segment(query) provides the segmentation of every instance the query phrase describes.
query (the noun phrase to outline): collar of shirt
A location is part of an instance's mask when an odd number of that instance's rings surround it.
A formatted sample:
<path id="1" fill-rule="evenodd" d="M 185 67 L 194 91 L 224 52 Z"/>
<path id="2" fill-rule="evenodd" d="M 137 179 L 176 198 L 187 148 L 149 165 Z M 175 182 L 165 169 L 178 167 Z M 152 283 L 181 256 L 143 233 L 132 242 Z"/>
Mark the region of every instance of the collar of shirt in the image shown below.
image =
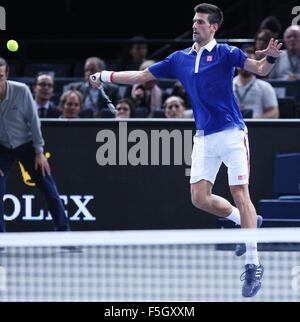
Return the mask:
<path id="1" fill-rule="evenodd" d="M 211 52 L 216 45 L 217 43 L 215 39 L 214 39 L 209 42 L 209 43 L 202 47 L 200 49 L 197 53 L 196 48 L 196 43 L 194 43 L 189 53 L 190 54 L 195 52 L 197 54 L 195 63 L 194 72 L 197 73 L 199 72 L 200 61 L 202 54 L 204 50 L 205 49 L 210 52 Z"/>
<path id="2" fill-rule="evenodd" d="M 49 100 L 45 105 L 39 105 L 37 102 L 36 105 L 37 109 L 39 109 L 43 107 L 47 110 L 49 109 L 50 104 Z"/>
<path id="3" fill-rule="evenodd" d="M 209 51 L 210 53 L 217 44 L 217 41 L 214 39 L 209 42 L 209 43 L 204 46 L 200 48 L 199 52 L 204 50 L 205 49 Z M 188 53 L 189 54 L 190 54 L 194 52 L 198 53 L 196 49 L 196 43 L 194 43 L 191 49 Z"/>
<path id="4" fill-rule="evenodd" d="M 7 80 L 6 85 L 6 92 L 5 97 L 2 102 L 7 101 L 5 100 L 9 100 L 10 96 L 11 88 L 9 83 Z"/>

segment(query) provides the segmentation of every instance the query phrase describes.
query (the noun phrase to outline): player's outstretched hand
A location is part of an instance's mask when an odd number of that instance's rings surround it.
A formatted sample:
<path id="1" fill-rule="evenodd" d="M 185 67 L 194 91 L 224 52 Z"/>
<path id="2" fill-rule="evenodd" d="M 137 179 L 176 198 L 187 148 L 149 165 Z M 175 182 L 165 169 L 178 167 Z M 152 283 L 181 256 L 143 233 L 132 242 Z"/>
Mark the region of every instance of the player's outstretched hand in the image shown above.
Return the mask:
<path id="1" fill-rule="evenodd" d="M 255 52 L 256 54 L 260 55 L 262 54 L 266 56 L 270 56 L 275 58 L 279 57 L 279 56 L 282 52 L 282 50 L 280 50 L 283 45 L 283 43 L 279 43 L 279 41 L 274 39 L 275 38 L 271 38 L 267 48 L 263 50 L 259 50 Z"/>
<path id="2" fill-rule="evenodd" d="M 42 172 L 43 176 L 50 175 L 51 175 L 51 171 L 50 166 L 47 159 L 44 155 L 43 153 L 39 153 L 41 154 L 37 154 L 35 158 L 35 170 L 38 170 L 38 167 L 40 167 Z"/>
<path id="3" fill-rule="evenodd" d="M 2 170 L 0 168 L 0 176 L 4 176 L 4 174 Z"/>
<path id="4" fill-rule="evenodd" d="M 89 81 L 90 85 L 94 88 L 97 88 L 101 86 L 100 76 L 101 74 L 102 73 L 98 72 L 94 74 L 93 74 L 89 77 Z"/>

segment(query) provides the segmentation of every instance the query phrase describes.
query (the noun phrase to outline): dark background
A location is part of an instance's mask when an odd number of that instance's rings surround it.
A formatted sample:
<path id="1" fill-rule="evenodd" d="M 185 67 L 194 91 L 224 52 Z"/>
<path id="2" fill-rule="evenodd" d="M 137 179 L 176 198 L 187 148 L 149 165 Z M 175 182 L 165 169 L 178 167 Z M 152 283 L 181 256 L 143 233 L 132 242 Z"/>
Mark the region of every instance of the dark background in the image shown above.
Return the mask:
<path id="1" fill-rule="evenodd" d="M 97 55 L 105 59 L 114 59 L 118 57 L 122 48 L 120 42 L 103 46 L 97 45 L 96 41 L 103 39 L 121 39 L 125 40 L 137 35 L 143 35 L 149 39 L 173 39 L 191 30 L 193 14 L 193 8 L 201 1 L 185 1 L 179 2 L 167 0 L 161 1 L 95 1 L 87 0 L 83 1 L 63 0 L 41 1 L 14 1 L 1 1 L 1 5 L 6 9 L 7 19 L 7 31 L 0 31 L 0 47 L 1 55 L 8 59 L 23 59 L 21 58 L 49 60 L 83 59 L 90 55 Z M 291 13 L 293 7 L 299 5 L 299 1 L 295 0 L 280 1 L 268 0 L 263 1 L 257 0 L 218 0 L 213 2 L 223 10 L 225 18 L 222 28 L 217 34 L 217 38 L 253 38 L 262 20 L 270 14 L 278 17 L 284 29 L 291 24 L 293 17 Z M 5 46 L 7 40 L 12 38 L 18 40 L 20 44 L 20 49 L 18 53 L 9 53 Z M 93 43 L 80 42 L 75 44 L 68 42 L 72 39 L 93 40 Z M 150 53 L 163 46 L 152 44 L 150 48 Z M 63 39 L 66 40 L 55 44 L 48 39 Z M 31 42 L 35 39 L 44 39 L 44 44 Z M 187 39 L 192 38 L 187 34 Z"/>
<path id="2" fill-rule="evenodd" d="M 191 28 L 193 12 L 193 7 L 202 1 L 187 1 L 177 2 L 168 0 L 160 1 L 95 1 L 87 0 L 83 1 L 65 0 L 39 1 L 1 1 L 1 5 L 7 9 L 7 36 L 26 38 L 76 38 L 80 37 L 99 38 L 126 38 L 141 33 L 150 38 L 174 38 Z M 225 17 L 224 24 L 219 36 L 224 37 L 252 37 L 254 32 L 258 29 L 260 21 L 269 14 L 277 16 L 285 28 L 291 23 L 292 17 L 291 13 L 293 6 L 300 5 L 298 0 L 281 1 L 277 0 L 253 0 L 249 1 L 241 0 L 216 0 L 211 2 L 219 6 L 224 12 Z"/>

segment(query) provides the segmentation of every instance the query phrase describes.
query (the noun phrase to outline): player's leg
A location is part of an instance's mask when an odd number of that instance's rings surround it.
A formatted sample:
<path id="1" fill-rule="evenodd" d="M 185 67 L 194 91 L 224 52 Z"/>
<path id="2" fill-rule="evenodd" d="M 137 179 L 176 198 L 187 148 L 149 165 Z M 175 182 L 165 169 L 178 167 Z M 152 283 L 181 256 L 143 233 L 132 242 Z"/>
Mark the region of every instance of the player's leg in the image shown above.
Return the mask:
<path id="1" fill-rule="evenodd" d="M 255 229 L 257 226 L 257 216 L 256 211 L 250 197 L 248 184 L 249 178 L 249 149 L 246 132 L 233 129 L 229 131 L 226 131 L 224 139 L 227 143 L 222 152 L 222 160 L 228 168 L 228 176 L 229 184 L 232 196 L 240 214 L 242 228 L 250 228 Z M 263 267 L 259 262 L 256 242 L 246 243 L 245 274 L 245 281 L 242 293 L 244 297 L 252 297 L 257 293 L 261 286 L 261 280 L 263 273 Z"/>
<path id="2" fill-rule="evenodd" d="M 47 202 L 49 210 L 51 214 L 53 221 L 54 227 L 56 231 L 66 231 L 70 230 L 69 221 L 65 213 L 65 209 L 61 200 L 57 189 L 56 184 L 52 176 L 47 175 L 43 176 L 40 169 L 35 170 L 34 166 L 35 164 L 35 153 L 31 143 L 21 146 L 14 150 L 17 158 L 21 161 L 25 168 L 27 170 L 39 189 L 43 194 Z"/>
<path id="3" fill-rule="evenodd" d="M 248 137 L 246 132 L 235 128 L 223 132 L 223 141 L 226 141 L 226 146 L 223 144 L 219 146 L 222 156 L 222 160 L 228 169 L 228 179 L 230 188 L 235 204 L 240 212 L 241 222 L 240 224 L 242 228 L 255 228 L 261 225 L 262 221 L 262 218 L 257 216 L 256 211 L 251 201 L 248 187 L 250 170 Z M 243 254 L 245 251 L 245 245 L 244 247 Z M 237 255 L 243 255 L 241 253 Z"/>
<path id="4" fill-rule="evenodd" d="M 5 192 L 6 190 L 6 180 L 10 169 L 14 161 L 14 157 L 10 152 L 10 150 L 0 145 L 0 168 L 3 175 L 4 176 L 0 175 L 0 232 L 5 232 L 4 209 L 4 200 L 3 202 Z"/>
<path id="5" fill-rule="evenodd" d="M 222 217 L 227 217 L 232 211 L 232 207 L 230 203 L 225 199 L 219 196 L 212 194 L 212 190 L 213 184 L 206 180 L 200 180 L 199 182 L 191 184 L 191 192 L 192 202 L 195 207 L 217 216 Z"/>
<path id="6" fill-rule="evenodd" d="M 218 140 L 219 134 L 217 133 L 206 137 L 200 136 L 195 136 L 192 156 L 191 177 L 190 181 L 191 185 L 191 196 L 193 205 L 198 208 L 217 216 L 226 218 L 233 221 L 237 224 L 240 224 L 240 218 L 238 209 L 234 207 L 225 199 L 219 196 L 212 194 L 212 188 L 222 162 L 218 154 L 218 149 L 215 149 L 215 145 Z"/>

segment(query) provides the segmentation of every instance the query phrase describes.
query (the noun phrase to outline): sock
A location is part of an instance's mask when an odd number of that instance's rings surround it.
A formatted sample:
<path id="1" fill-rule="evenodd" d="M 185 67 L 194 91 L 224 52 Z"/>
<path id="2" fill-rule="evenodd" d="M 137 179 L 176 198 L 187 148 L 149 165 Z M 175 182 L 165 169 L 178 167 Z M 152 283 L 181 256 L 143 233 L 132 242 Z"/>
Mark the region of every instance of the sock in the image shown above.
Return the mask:
<path id="1" fill-rule="evenodd" d="M 258 254 L 257 249 L 257 244 L 256 242 L 252 242 L 250 243 L 246 243 L 246 253 L 245 264 L 254 264 L 258 266 L 259 264 Z"/>
<path id="2" fill-rule="evenodd" d="M 225 218 L 232 221 L 236 224 L 239 225 L 241 224 L 240 214 L 238 208 L 237 208 L 233 206 L 233 210 L 231 214 L 227 217 Z"/>

